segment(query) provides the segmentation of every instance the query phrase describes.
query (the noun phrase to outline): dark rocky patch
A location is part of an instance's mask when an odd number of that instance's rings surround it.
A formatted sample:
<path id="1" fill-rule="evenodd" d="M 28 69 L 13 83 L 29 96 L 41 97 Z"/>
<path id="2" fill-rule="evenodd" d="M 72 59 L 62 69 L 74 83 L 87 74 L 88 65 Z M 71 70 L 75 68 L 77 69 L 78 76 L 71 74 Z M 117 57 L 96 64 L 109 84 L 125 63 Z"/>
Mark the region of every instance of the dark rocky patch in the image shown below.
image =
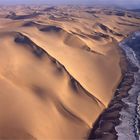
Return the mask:
<path id="1" fill-rule="evenodd" d="M 93 10 L 91 11 L 87 11 L 89 10 L 85 11 L 86 12 L 92 14 L 96 14 L 98 12 Z"/>
<path id="2" fill-rule="evenodd" d="M 116 11 L 115 15 L 120 16 L 125 16 L 125 12 L 123 11 Z"/>
<path id="3" fill-rule="evenodd" d="M 62 28 L 55 26 L 47 26 L 42 28 L 41 27 L 40 31 L 47 32 L 52 32 L 50 31 L 54 32 L 58 32 L 62 31 Z"/>
<path id="4" fill-rule="evenodd" d="M 110 29 L 108 27 L 100 23 L 97 23 L 97 27 L 98 26 L 104 31 L 106 32 Z"/>
<path id="5" fill-rule="evenodd" d="M 94 11 L 95 10 L 90 11 L 86 10 L 88 11 L 84 11 L 90 14 L 92 14 L 92 16 L 96 17 L 94 18 L 99 18 L 96 14 L 100 12 Z"/>
<path id="6" fill-rule="evenodd" d="M 73 90 L 78 91 L 78 85 L 74 78 L 72 77 L 70 77 L 70 84 Z"/>
<path id="7" fill-rule="evenodd" d="M 104 12 L 103 10 L 104 14 L 109 15 L 115 15 L 120 17 L 125 16 L 125 11 L 119 10 L 104 10 Z"/>
<path id="8" fill-rule="evenodd" d="M 43 10 L 43 11 L 48 12 L 50 12 L 56 10 L 56 7 L 52 6 L 50 7 L 48 7 Z"/>
<path id="9" fill-rule="evenodd" d="M 27 37 L 19 33 L 20 34 L 17 34 L 16 38 L 15 36 L 15 41 L 16 43 L 20 43 L 26 45 L 28 48 L 29 49 L 33 52 L 33 54 L 39 58 L 42 58 L 44 56 L 45 52 L 43 49 L 38 46 Z"/>
<path id="10" fill-rule="evenodd" d="M 34 18 L 40 15 L 41 13 L 34 12 L 34 13 L 27 15 L 16 15 L 13 11 L 11 14 L 6 16 L 6 18 L 9 18 L 13 20 L 18 20 L 27 19 Z"/>
<path id="11" fill-rule="evenodd" d="M 110 37 L 109 35 L 101 33 L 102 32 L 96 32 L 92 35 L 89 35 L 87 36 L 95 40 L 101 40 L 102 38 L 107 39 L 111 38 Z"/>
<path id="12" fill-rule="evenodd" d="M 103 24 L 99 23 L 95 24 L 103 30 L 103 31 L 107 33 L 108 32 L 109 32 L 114 35 L 117 36 L 122 37 L 123 35 L 112 30 Z"/>
<path id="13" fill-rule="evenodd" d="M 30 21 L 25 23 L 24 22 L 23 26 L 27 27 L 30 26 L 28 27 L 36 25 L 33 21 Z"/>

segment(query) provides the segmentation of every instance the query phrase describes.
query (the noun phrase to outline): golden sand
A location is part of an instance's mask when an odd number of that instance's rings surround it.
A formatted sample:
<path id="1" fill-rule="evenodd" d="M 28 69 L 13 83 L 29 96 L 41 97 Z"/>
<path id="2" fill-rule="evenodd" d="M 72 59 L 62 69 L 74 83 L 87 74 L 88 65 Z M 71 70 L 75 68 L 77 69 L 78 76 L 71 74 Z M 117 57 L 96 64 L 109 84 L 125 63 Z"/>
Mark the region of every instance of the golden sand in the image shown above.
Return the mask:
<path id="1" fill-rule="evenodd" d="M 14 7 L 1 7 L 0 12 L 0 112 L 0 139 L 37 140 L 57 140 L 86 139 L 94 123 L 105 107 L 107 107 L 114 94 L 114 92 L 120 81 L 122 76 L 120 64 L 121 58 L 120 52 L 118 48 L 118 43 L 131 32 L 140 29 L 140 19 L 137 18 L 131 13 L 133 17 L 130 17 L 126 14 L 120 17 L 115 12 L 111 15 L 107 14 L 105 9 L 101 8 L 94 9 L 97 12 L 90 12 L 94 10 L 84 7 L 58 7 L 50 8 L 32 6 L 31 8 L 22 6 L 16 6 Z M 109 9 L 113 11 L 115 9 Z"/>

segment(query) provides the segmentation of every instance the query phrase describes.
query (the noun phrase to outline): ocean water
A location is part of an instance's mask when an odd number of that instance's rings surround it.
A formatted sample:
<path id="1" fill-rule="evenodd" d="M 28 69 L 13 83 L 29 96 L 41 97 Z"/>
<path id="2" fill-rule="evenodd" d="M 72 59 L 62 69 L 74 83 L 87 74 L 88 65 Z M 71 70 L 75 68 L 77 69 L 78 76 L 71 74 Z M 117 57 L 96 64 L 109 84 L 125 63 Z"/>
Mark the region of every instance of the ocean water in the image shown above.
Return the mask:
<path id="1" fill-rule="evenodd" d="M 129 96 L 126 97 L 121 100 L 126 104 L 127 104 L 127 107 L 122 109 L 121 113 L 120 111 L 120 116 L 121 124 L 117 126 L 115 128 L 118 133 L 118 140 L 140 140 L 140 32 L 135 32 L 135 33 L 120 43 L 120 47 L 125 51 L 127 57 L 130 62 L 131 63 L 136 66 L 139 70 L 138 72 L 133 72 L 134 74 L 134 78 L 135 80 L 130 91 L 128 92 Z"/>

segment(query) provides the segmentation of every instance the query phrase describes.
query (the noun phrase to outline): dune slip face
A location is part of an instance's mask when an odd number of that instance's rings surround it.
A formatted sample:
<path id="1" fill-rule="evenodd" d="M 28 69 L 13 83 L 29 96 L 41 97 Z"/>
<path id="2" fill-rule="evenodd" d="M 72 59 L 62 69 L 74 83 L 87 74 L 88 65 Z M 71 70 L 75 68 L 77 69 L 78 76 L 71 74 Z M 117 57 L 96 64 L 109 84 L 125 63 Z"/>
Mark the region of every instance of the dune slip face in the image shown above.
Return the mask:
<path id="1" fill-rule="evenodd" d="M 101 113 L 111 104 L 111 100 L 116 101 L 114 96 L 116 90 L 123 78 L 126 67 L 126 62 L 118 43 L 126 37 L 132 32 L 140 29 L 140 16 L 133 11 L 127 11 L 122 9 L 114 8 L 75 6 L 54 6 L 50 7 L 46 5 L 39 6 L 33 5 L 26 6 L 24 5 L 18 5 L 14 6 L 1 6 L 0 9 L 0 112 L 0 139 L 12 140 L 44 140 L 48 139 L 57 140 L 88 139 L 89 135 L 94 127 Z M 111 111 L 117 108 L 121 109 L 122 103 L 117 104 L 112 106 L 112 110 Z M 114 126 L 114 122 L 108 122 L 108 130 Z M 107 118 L 111 116 L 105 113 Z M 97 134 L 94 137 L 99 138 Z M 102 128 L 104 131 L 104 124 Z M 116 112 L 116 117 L 118 112 Z"/>

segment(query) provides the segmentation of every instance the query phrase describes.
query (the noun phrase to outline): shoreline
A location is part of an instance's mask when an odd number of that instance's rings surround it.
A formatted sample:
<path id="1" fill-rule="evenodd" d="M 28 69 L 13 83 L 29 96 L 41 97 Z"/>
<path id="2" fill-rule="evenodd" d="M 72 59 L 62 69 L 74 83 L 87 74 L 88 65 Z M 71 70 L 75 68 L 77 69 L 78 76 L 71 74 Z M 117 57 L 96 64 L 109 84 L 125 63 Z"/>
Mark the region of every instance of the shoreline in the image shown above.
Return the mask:
<path id="1" fill-rule="evenodd" d="M 139 126 L 140 119 L 139 114 L 139 105 L 140 97 L 139 90 L 140 78 L 139 80 L 140 74 L 140 66 L 139 64 L 140 60 L 138 56 L 140 55 L 136 53 L 138 51 L 136 46 L 138 44 L 140 37 L 139 31 L 137 31 L 130 35 L 129 34 L 129 38 L 128 38 L 122 43 L 119 45 L 125 50 L 126 54 L 127 57 L 129 61 L 132 65 L 130 65 L 134 68 L 135 66 L 135 69 L 131 70 L 134 74 L 134 82 L 132 87 L 129 91 L 129 96 L 126 96 L 128 97 L 122 99 L 123 103 L 124 101 L 126 105 L 127 103 L 127 108 L 125 108 L 120 112 L 121 116 L 120 119 L 122 123 L 120 125 L 116 126 L 116 130 L 118 133 L 118 137 L 120 140 L 129 139 L 138 139 L 140 138 L 139 131 L 140 133 Z M 137 44 L 136 43 L 137 41 Z"/>
<path id="2" fill-rule="evenodd" d="M 138 69 L 131 64 L 127 58 L 125 53 L 122 49 L 122 56 L 126 59 L 120 61 L 126 63 L 126 70 L 122 71 L 122 79 L 118 87 L 115 92 L 114 96 L 111 101 L 107 108 L 104 110 L 98 118 L 96 122 L 94 123 L 94 127 L 92 128 L 88 137 L 88 140 L 92 140 L 96 139 L 101 140 L 116 140 L 118 139 L 117 132 L 115 129 L 115 127 L 119 125 L 122 122 L 119 120 L 120 116 L 120 111 L 124 108 L 128 106 L 122 101 L 122 99 L 127 97 L 128 95 L 129 90 L 131 89 L 134 82 L 134 72 L 138 71 Z M 121 68 L 123 69 L 122 66 Z"/>

